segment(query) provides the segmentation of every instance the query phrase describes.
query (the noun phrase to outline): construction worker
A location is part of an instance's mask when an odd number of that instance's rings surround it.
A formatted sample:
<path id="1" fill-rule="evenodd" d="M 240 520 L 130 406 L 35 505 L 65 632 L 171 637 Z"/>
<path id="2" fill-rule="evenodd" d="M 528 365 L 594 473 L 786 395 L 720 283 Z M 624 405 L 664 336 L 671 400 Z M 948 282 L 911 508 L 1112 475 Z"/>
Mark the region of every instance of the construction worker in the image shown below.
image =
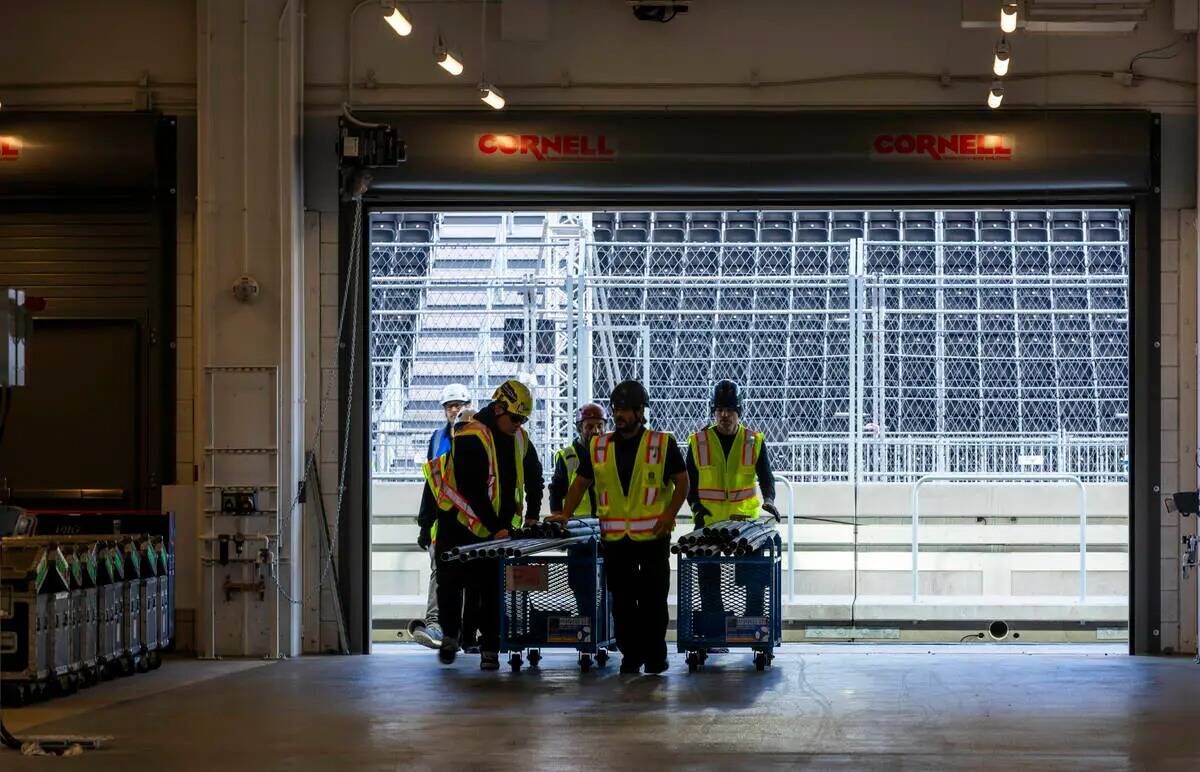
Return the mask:
<path id="1" fill-rule="evenodd" d="M 688 475 L 675 439 L 669 434 L 645 428 L 645 411 L 650 397 L 638 381 L 623 381 L 612 390 L 610 401 L 615 430 L 592 438 L 588 454 L 582 456 L 561 513 L 555 519 L 565 521 L 575 514 L 589 488 L 594 486 L 596 512 L 603 536 L 604 552 L 617 643 L 622 655 L 621 673 L 659 674 L 668 669 L 666 635 L 669 618 L 667 602 L 670 584 L 669 546 L 675 518 L 688 493 Z"/>
<path id="2" fill-rule="evenodd" d="M 690 485 L 688 496 L 696 528 L 732 519 L 752 519 L 758 517 L 760 508 L 779 519 L 779 513 L 774 503 L 775 485 L 763 434 L 749 429 L 740 421 L 744 403 L 738 385 L 729 379 L 715 383 L 710 402 L 712 423 L 689 437 L 687 467 Z M 716 564 L 698 565 L 698 580 L 702 611 L 724 611 L 720 589 L 720 566 Z M 747 592 L 745 616 L 761 616 L 764 612 L 764 598 L 762 592 Z M 744 580 L 735 573 L 735 582 L 744 586 Z"/>
<path id="3" fill-rule="evenodd" d="M 550 509 L 552 515 L 561 515 L 567 493 L 575 478 L 581 458 L 587 456 L 591 440 L 606 430 L 608 421 L 604 407 L 594 402 L 583 405 L 576 411 L 575 424 L 578 436 L 571 444 L 559 450 L 554 457 L 554 469 L 549 487 Z M 592 567 L 582 562 L 568 562 L 568 582 L 576 598 L 577 610 L 580 615 L 589 614 L 592 604 L 587 596 L 595 582 L 589 580 Z M 574 517 L 595 517 L 595 490 L 589 487 L 574 513 Z M 586 548 L 576 547 L 568 550 L 569 557 L 573 552 L 581 555 Z"/>
<path id="4" fill-rule="evenodd" d="M 424 646 L 435 649 L 440 647 L 442 635 L 439 619 L 437 595 L 437 582 L 438 566 L 433 544 L 436 539 L 437 519 L 437 470 L 434 465 L 450 448 L 453 427 L 458 417 L 469 409 L 472 400 L 467 386 L 460 383 L 450 383 L 442 389 L 439 400 L 447 423 L 431 434 L 427 449 L 427 458 L 423 468 L 426 485 L 423 490 L 417 521 L 420 530 L 417 542 L 420 549 L 430 552 L 431 570 L 426 612 L 424 618 L 411 620 L 408 629 L 411 637 Z"/>
<path id="5" fill-rule="evenodd" d="M 544 481 L 540 461 L 523 426 L 533 413 L 533 398 L 529 388 L 516 379 L 504 381 L 496 390 L 490 403 L 477 412 L 474 419 L 453 434 L 450 449 L 442 466 L 437 548 L 438 555 L 452 548 L 509 537 L 509 529 L 521 525 L 522 519 L 536 521 L 541 505 Z M 499 567 L 496 559 L 476 559 L 467 562 L 453 561 L 440 563 L 438 597 L 443 637 L 438 656 L 443 664 L 452 664 L 459 648 L 465 592 L 469 589 L 478 596 L 481 664 L 482 670 L 498 670 L 500 607 Z"/>

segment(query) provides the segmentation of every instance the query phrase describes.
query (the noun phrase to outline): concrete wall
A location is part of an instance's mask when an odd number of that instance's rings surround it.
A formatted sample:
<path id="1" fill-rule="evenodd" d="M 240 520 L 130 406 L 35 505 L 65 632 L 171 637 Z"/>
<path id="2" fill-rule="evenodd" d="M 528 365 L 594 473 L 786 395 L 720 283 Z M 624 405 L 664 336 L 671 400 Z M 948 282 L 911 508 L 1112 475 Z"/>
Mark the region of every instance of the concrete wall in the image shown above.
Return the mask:
<path id="1" fill-rule="evenodd" d="M 795 567 L 795 595 L 784 600 L 790 620 L 847 622 L 853 616 L 860 620 L 926 620 L 938 622 L 991 619 L 1054 621 L 1072 620 L 1123 625 L 1128 617 L 1128 490 L 1124 484 L 1086 485 L 1084 495 L 1087 517 L 1087 602 L 1079 602 L 1079 490 L 1064 484 L 927 484 L 919 492 L 919 603 L 911 600 L 911 484 L 869 484 L 858 487 L 832 483 L 795 486 L 794 562 L 784 559 L 784 587 L 790 589 L 789 568 Z M 412 546 L 416 538 L 415 513 L 419 505 L 420 485 L 376 482 L 373 486 L 373 610 L 382 627 L 389 627 L 387 620 L 406 620 L 423 612 L 429 577 L 428 557 Z M 836 518 L 851 521 L 857 513 L 858 527 L 803 519 Z M 689 522 L 680 522 L 676 536 L 692 530 Z M 787 499 L 781 488 L 779 501 L 787 514 Z M 780 531 L 787 538 L 786 521 Z"/>
<path id="2" fill-rule="evenodd" d="M 355 0 L 60 0 L 51 6 L 30 0 L 5 3 L 0 43 L 6 57 L 0 92 L 5 109 L 126 110 L 147 92 L 157 108 L 180 116 L 180 297 L 178 353 L 178 483 L 205 478 L 204 365 L 236 359 L 282 366 L 288 423 L 305 422 L 282 438 L 288 456 L 278 472 L 288 492 L 304 450 L 317 447 L 311 436 L 320 399 L 312 395 L 337 374 L 327 320 L 337 237 L 332 121 L 345 95 L 348 17 Z M 488 7 L 487 76 L 504 89 L 512 106 L 568 109 L 728 107 L 796 108 L 982 105 L 989 77 L 987 67 L 997 30 L 961 29 L 959 0 L 932 0 L 918 5 L 881 0 L 818 4 L 773 0 L 750 3 L 695 3 L 692 12 L 668 24 L 635 23 L 624 3 L 587 0 L 508 0 Z M 1174 59 L 1139 61 L 1137 71 L 1162 78 L 1126 88 L 1106 74 L 1125 69 L 1134 54 L 1173 41 L 1172 3 L 1160 0 L 1134 34 L 1098 38 L 1018 34 L 1013 40 L 1013 71 L 1005 106 L 1140 106 L 1164 112 L 1163 174 L 1164 308 L 1163 493 L 1190 483 L 1195 473 L 1195 218 L 1178 212 L 1195 208 L 1195 49 L 1185 44 Z M 481 76 L 480 5 L 472 3 L 413 3 L 417 31 L 399 40 L 368 5 L 358 13 L 351 31 L 357 106 L 396 108 L 451 107 L 482 109 L 473 87 Z M 1163 645 L 1194 646 L 1195 580 L 1178 584 L 1178 522 L 1163 516 Z M 291 176 L 279 149 L 301 141 L 281 128 L 292 101 L 288 80 L 301 51 L 280 60 L 280 29 L 293 36 L 303 22 L 304 167 Z M 269 293 L 255 311 L 242 315 L 226 293 L 247 254 Z M 435 29 L 463 54 L 468 72 L 453 81 L 431 62 Z M 278 227 L 302 185 L 307 247 L 297 248 Z M 311 583 L 304 589 L 307 649 L 327 645 L 328 633 L 310 631 L 322 593 Z M 292 563 L 312 581 L 317 529 L 310 525 L 301 536 L 308 556 Z M 181 565 L 181 605 L 196 604 L 197 565 Z M 328 494 L 337 490 L 327 442 L 322 440 L 322 484 Z M 248 251 L 239 239 L 241 208 L 256 212 Z M 869 76 L 880 71 L 907 74 L 883 79 Z M 297 508 L 296 528 L 311 521 Z M 302 347 L 298 362 L 283 350 Z M 204 219 L 219 225 L 205 236 Z M 251 38 L 243 47 L 243 16 Z M 295 329 L 316 330 L 305 341 Z"/>

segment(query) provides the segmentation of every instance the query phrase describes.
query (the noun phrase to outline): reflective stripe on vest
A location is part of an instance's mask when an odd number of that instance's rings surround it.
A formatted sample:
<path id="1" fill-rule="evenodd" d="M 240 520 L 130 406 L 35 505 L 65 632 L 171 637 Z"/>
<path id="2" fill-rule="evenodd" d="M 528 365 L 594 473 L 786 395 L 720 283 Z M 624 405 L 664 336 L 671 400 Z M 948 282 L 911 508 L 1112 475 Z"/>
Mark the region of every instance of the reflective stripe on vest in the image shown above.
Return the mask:
<path id="1" fill-rule="evenodd" d="M 439 505 L 446 502 L 442 509 L 457 508 L 459 522 L 481 538 L 490 538 L 491 533 L 483 524 L 466 499 L 458 489 L 453 462 L 457 440 L 465 436 L 475 436 L 480 440 L 488 457 L 489 471 L 487 482 L 487 492 L 494 512 L 499 512 L 501 505 L 501 492 L 498 485 L 498 463 L 495 448 L 495 439 L 490 429 L 480 422 L 472 421 L 454 434 L 451 451 L 445 457 Z M 524 456 L 529 446 L 526 431 L 520 427 L 514 438 L 514 462 L 516 473 L 516 488 L 514 492 L 515 513 L 512 519 L 512 527 L 520 526 L 523 518 L 524 490 Z"/>
<path id="2" fill-rule="evenodd" d="M 665 433 L 646 430 L 641 437 L 636 453 L 627 491 L 622 486 L 616 460 L 617 453 L 612 452 L 613 433 L 603 434 L 593 440 L 590 448 L 597 492 L 597 514 L 604 540 L 612 541 L 627 537 L 636 541 L 647 541 L 655 538 L 653 531 L 669 499 L 673 482 L 665 477 L 666 450 L 669 445 L 669 437 Z"/>
<path id="3" fill-rule="evenodd" d="M 735 516 L 753 516 L 757 514 L 760 504 L 757 488 L 756 466 L 763 442 L 762 434 L 739 426 L 728 455 L 724 453 L 714 427 L 710 426 L 689 436 L 690 451 L 699 474 L 697 495 L 709 513 L 706 523 L 715 523 Z"/>

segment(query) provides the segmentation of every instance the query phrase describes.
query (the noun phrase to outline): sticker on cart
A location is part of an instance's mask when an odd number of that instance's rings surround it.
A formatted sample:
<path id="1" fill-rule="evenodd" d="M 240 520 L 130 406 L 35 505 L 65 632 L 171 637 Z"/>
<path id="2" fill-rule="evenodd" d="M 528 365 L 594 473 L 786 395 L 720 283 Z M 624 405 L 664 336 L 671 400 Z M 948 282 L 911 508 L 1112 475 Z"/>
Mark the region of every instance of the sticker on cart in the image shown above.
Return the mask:
<path id="1" fill-rule="evenodd" d="M 549 566 L 544 565 L 509 565 L 505 567 L 505 582 L 506 590 L 512 592 L 536 592 L 549 590 Z"/>
<path id="2" fill-rule="evenodd" d="M 768 617 L 729 617 L 726 621 L 726 643 L 760 643 L 769 639 Z"/>
<path id="3" fill-rule="evenodd" d="M 592 622 L 591 617 L 549 617 L 548 622 L 547 643 L 590 643 L 592 639 Z"/>

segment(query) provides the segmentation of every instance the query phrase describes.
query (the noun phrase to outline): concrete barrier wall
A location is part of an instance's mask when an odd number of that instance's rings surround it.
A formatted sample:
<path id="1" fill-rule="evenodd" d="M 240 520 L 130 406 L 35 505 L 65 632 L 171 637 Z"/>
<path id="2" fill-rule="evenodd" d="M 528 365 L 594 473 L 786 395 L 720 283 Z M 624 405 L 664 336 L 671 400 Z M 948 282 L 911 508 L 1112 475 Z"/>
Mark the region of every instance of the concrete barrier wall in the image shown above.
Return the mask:
<path id="1" fill-rule="evenodd" d="M 785 555 L 784 591 L 789 617 L 796 619 L 850 619 L 852 607 L 856 619 L 946 620 L 991 618 L 1123 622 L 1127 617 L 1128 553 L 1127 487 L 1122 484 L 1086 485 L 1087 541 L 1087 603 L 1079 601 L 1079 489 L 1066 483 L 925 484 L 919 493 L 919 601 L 914 605 L 911 598 L 911 484 L 869 484 L 858 487 L 831 483 L 796 485 L 792 564 Z M 375 619 L 406 619 L 422 613 L 428 586 L 429 557 L 417 550 L 415 518 L 422 488 L 417 483 L 375 483 L 372 492 L 372 590 Z M 857 506 L 857 523 L 835 524 L 803 519 L 807 517 L 854 519 Z M 786 488 L 780 487 L 779 502 L 786 514 Z M 675 536 L 692 529 L 683 517 Z M 787 536 L 786 520 L 780 531 Z"/>

